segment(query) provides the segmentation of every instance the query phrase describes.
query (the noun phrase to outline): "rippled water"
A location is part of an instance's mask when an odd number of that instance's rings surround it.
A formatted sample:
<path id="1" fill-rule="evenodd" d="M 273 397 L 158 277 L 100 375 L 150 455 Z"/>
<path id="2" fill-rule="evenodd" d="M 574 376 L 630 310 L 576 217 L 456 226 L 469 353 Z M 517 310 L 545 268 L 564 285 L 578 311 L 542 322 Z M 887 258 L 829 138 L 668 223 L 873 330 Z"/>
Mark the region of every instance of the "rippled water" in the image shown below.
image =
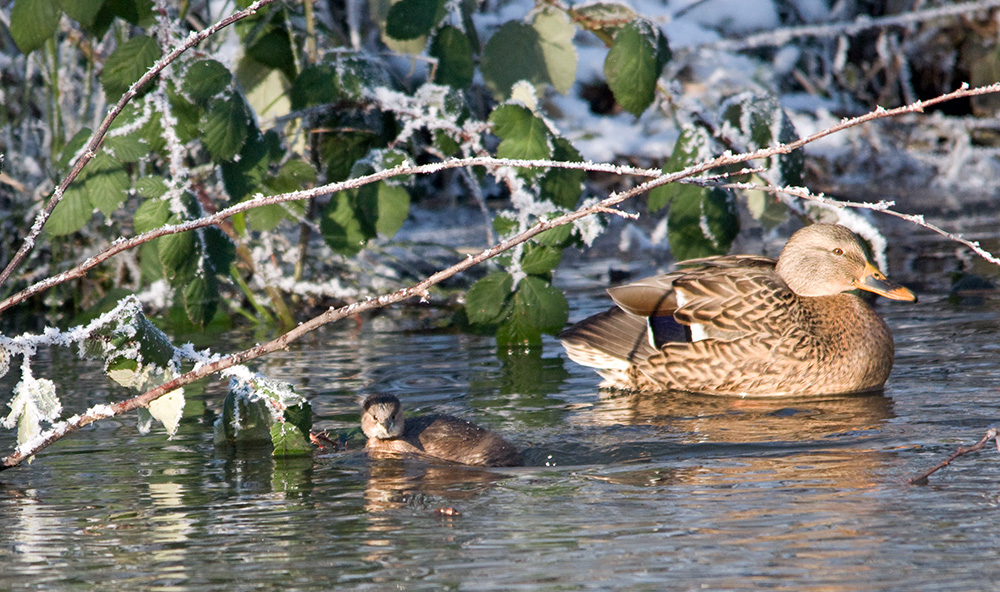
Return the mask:
<path id="1" fill-rule="evenodd" d="M 228 457 L 213 450 L 210 425 L 221 400 L 222 384 L 212 383 L 191 398 L 178 436 L 138 436 L 133 417 L 103 422 L 54 445 L 28 466 L 0 473 L 0 562 L 4 589 L 287 590 L 734 590 L 758 587 L 774 590 L 990 590 L 999 580 L 1000 456 L 994 448 L 958 461 L 923 486 L 908 486 L 904 480 L 936 464 L 959 445 L 976 442 L 989 426 L 1000 425 L 1000 377 L 997 302 L 959 306 L 925 294 L 918 305 L 879 303 L 897 338 L 897 362 L 884 395 L 798 400 L 743 400 L 693 396 L 609 396 L 597 390 L 597 375 L 564 359 L 556 342 L 548 342 L 543 356 L 496 356 L 491 337 L 401 331 L 385 319 L 333 328 L 261 363 L 260 371 L 290 381 L 313 402 L 318 427 L 348 436 L 353 449 L 304 460 L 275 461 L 265 456 Z M 525 448 L 531 467 L 495 470 L 442 466 L 415 460 L 370 462 L 357 448 L 358 398 L 371 390 L 398 393 L 413 412 L 448 412 L 491 426 Z M 69 412 L 126 394 L 110 388 L 97 369 L 62 351 L 48 354 Z M 593 292 L 571 299 L 574 320 L 602 306 Z M 9 450 L 10 433 L 0 443 Z"/>

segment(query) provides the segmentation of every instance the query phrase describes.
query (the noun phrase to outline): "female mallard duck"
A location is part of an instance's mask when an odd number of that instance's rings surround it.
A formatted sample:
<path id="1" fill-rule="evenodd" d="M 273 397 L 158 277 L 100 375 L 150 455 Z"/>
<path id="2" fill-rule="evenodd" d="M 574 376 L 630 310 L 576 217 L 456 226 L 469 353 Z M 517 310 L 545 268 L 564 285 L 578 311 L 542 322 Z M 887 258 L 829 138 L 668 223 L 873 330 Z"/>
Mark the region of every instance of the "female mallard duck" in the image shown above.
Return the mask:
<path id="1" fill-rule="evenodd" d="M 368 395 L 362 405 L 362 429 L 368 440 L 366 447 L 371 451 L 422 455 L 468 465 L 497 466 L 517 466 L 522 464 L 522 459 L 516 448 L 496 434 L 467 421 L 452 416 L 435 414 L 420 416 L 404 421 L 401 403 L 396 396 L 385 394 Z"/>
<path id="2" fill-rule="evenodd" d="M 684 269 L 608 290 L 617 307 L 579 322 L 558 335 L 572 360 L 594 368 L 608 381 L 607 386 L 635 390 L 678 390 L 742 396 L 810 395 L 871 391 L 882 387 L 890 374 L 895 348 L 889 327 L 854 290 L 866 290 L 893 300 L 917 300 L 909 289 L 891 282 L 873 265 L 860 238 L 842 225 L 814 224 L 794 233 L 776 261 L 766 257 L 743 255 L 711 257 L 683 262 Z"/>

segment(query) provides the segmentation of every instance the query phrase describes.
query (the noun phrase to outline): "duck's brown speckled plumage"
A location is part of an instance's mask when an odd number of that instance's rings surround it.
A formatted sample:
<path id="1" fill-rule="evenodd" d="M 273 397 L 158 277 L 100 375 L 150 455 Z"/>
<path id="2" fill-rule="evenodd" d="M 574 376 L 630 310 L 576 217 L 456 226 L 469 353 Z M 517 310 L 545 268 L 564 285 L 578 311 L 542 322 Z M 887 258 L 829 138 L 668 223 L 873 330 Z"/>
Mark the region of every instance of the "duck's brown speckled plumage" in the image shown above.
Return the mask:
<path id="1" fill-rule="evenodd" d="M 890 374 L 894 355 L 893 339 L 886 323 L 853 290 L 864 289 L 892 299 L 916 300 L 910 291 L 887 280 L 870 261 L 865 248 L 856 234 L 839 225 L 817 224 L 802 229 L 790 238 L 778 261 L 758 256 L 720 256 L 684 262 L 685 269 L 609 290 L 616 307 L 580 322 L 559 335 L 571 358 L 584 365 L 595 367 L 611 387 L 644 390 L 677 390 L 749 396 L 810 395 L 867 391 L 881 388 Z"/>
<path id="2" fill-rule="evenodd" d="M 416 454 L 468 465 L 495 466 L 517 466 L 522 464 L 522 459 L 516 448 L 496 434 L 471 422 L 451 416 L 436 414 L 420 416 L 404 420 L 401 403 L 396 396 L 384 394 L 375 394 L 367 397 L 362 405 L 362 430 L 368 438 L 366 448 L 376 453 Z"/>

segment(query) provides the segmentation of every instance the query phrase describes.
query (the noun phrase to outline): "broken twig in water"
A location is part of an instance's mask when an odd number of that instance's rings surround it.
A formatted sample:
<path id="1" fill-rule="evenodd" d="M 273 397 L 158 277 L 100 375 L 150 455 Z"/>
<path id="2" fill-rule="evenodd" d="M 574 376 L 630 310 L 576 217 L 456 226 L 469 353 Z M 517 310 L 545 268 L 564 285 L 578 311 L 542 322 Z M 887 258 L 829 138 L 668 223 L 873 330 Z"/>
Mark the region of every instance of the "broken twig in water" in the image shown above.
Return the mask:
<path id="1" fill-rule="evenodd" d="M 914 485 L 926 485 L 930 475 L 947 466 L 956 459 L 970 453 L 979 451 L 986 447 L 986 444 L 992 440 L 996 443 L 999 453 L 1000 451 L 1000 443 L 997 439 L 998 432 L 997 428 L 990 428 L 982 438 L 975 444 L 969 447 L 960 447 L 946 459 L 931 469 L 918 476 L 909 479 L 908 483 Z"/>

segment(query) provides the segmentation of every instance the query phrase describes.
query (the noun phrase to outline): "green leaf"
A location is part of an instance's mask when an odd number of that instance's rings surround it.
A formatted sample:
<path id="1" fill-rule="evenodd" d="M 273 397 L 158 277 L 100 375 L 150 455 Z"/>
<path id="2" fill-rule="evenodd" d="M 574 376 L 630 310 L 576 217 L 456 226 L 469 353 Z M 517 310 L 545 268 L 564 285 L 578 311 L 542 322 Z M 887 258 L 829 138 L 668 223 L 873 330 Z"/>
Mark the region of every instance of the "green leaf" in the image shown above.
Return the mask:
<path id="1" fill-rule="evenodd" d="M 119 161 L 125 163 L 133 163 L 138 162 L 146 157 L 150 154 L 150 147 L 144 138 L 136 134 L 128 134 L 124 135 L 107 137 L 104 144 L 104 147 L 108 154 L 112 156 Z"/>
<path id="2" fill-rule="evenodd" d="M 741 131 L 741 137 L 737 138 L 749 150 L 769 147 L 778 143 L 786 143 L 799 139 L 794 126 L 780 104 L 773 96 L 746 93 L 729 100 L 722 108 L 722 117 L 733 129 Z M 778 165 L 773 181 L 782 185 L 801 186 L 804 163 L 804 154 L 800 149 L 776 156 Z M 766 168 L 773 169 L 774 157 L 763 159 Z M 774 137 L 774 131 L 778 131 L 778 138 Z"/>
<path id="3" fill-rule="evenodd" d="M 577 61 L 577 52 L 572 40 L 578 28 L 570 20 L 566 12 L 553 10 L 544 10 L 536 16 L 532 26 L 539 33 L 539 42 L 542 52 L 548 80 L 558 92 L 564 94 L 568 93 L 576 79 Z"/>
<path id="4" fill-rule="evenodd" d="M 298 75 L 289 91 L 289 97 L 292 109 L 300 110 L 310 106 L 325 104 L 335 101 L 339 98 L 339 80 L 335 67 L 330 64 L 319 64 L 306 68 Z"/>
<path id="5" fill-rule="evenodd" d="M 245 395 L 239 396 L 235 391 L 246 387 L 236 386 L 231 381 L 230 390 L 224 401 L 223 412 L 216 422 L 215 427 L 215 440 L 216 444 L 223 443 L 242 448 L 269 445 L 271 441 L 270 428 L 274 421 L 270 411 L 268 400 L 264 397 L 254 398 Z"/>
<path id="6" fill-rule="evenodd" d="M 218 61 L 207 59 L 192 63 L 185 72 L 182 90 L 194 103 L 204 106 L 208 105 L 210 100 L 222 93 L 229 88 L 232 81 L 232 75 L 228 69 Z"/>
<path id="7" fill-rule="evenodd" d="M 437 68 L 435 73 L 434 82 L 438 84 L 447 85 L 459 89 L 464 89 L 472 84 L 475 66 L 473 60 L 472 45 L 465 33 L 454 26 L 448 25 L 441 28 L 434 37 L 429 50 L 430 55 L 438 60 Z"/>
<path id="8" fill-rule="evenodd" d="M 201 140 L 216 161 L 230 161 L 239 153 L 247 139 L 250 128 L 249 114 L 245 103 L 241 96 L 235 95 L 225 99 L 213 101 L 209 107 L 204 119 L 204 131 Z"/>
<path id="9" fill-rule="evenodd" d="M 279 70 L 285 74 L 288 80 L 295 80 L 297 73 L 295 58 L 288 29 L 282 27 L 272 27 L 269 31 L 255 39 L 246 49 L 246 55 L 256 61 L 270 68 Z"/>
<path id="10" fill-rule="evenodd" d="M 553 168 L 546 172 L 541 182 L 541 197 L 549 200 L 560 207 L 571 209 L 575 207 L 583 191 L 583 184 L 586 179 L 586 172 L 582 170 L 572 169 Z M 569 141 L 561 137 L 555 137 L 553 143 L 553 149 L 552 160 L 578 162 L 583 160 L 581 155 L 572 145 Z"/>
<path id="11" fill-rule="evenodd" d="M 101 77 L 101 81 L 108 101 L 114 103 L 127 91 L 129 87 L 145 74 L 161 55 L 160 49 L 153 37 L 143 36 L 137 36 L 118 46 L 114 52 L 106 59 Z"/>
<path id="12" fill-rule="evenodd" d="M 84 187 L 91 204 L 98 209 L 106 216 L 110 216 L 122 203 L 127 198 L 130 185 L 130 179 L 121 163 L 116 160 L 105 152 L 101 152 L 95 156 L 88 167 Z"/>
<path id="13" fill-rule="evenodd" d="M 273 447 L 272 456 L 277 457 L 283 457 L 311 455 L 313 450 L 310 442 L 306 435 L 300 429 L 288 422 L 277 422 L 271 426 L 270 431 L 271 442 Z"/>
<path id="14" fill-rule="evenodd" d="M 15 0 L 10 13 L 10 33 L 21 52 L 27 55 L 40 47 L 55 35 L 62 11 L 57 0 Z"/>
<path id="15" fill-rule="evenodd" d="M 530 325 L 545 333 L 555 333 L 563 329 L 567 323 L 569 307 L 566 299 L 561 291 L 551 286 L 548 281 L 540 277 L 528 276 L 519 283 L 514 302 L 514 315 L 522 314 Z"/>
<path id="16" fill-rule="evenodd" d="M 236 246 L 224 232 L 215 226 L 210 226 L 203 229 L 205 254 L 207 261 L 215 273 L 223 275 L 227 274 L 236 257 Z"/>
<path id="17" fill-rule="evenodd" d="M 390 7 L 386 20 L 385 31 L 388 36 L 398 40 L 406 40 L 415 39 L 428 34 L 434 26 L 440 19 L 439 13 L 443 4 L 442 0 L 401 0 Z"/>
<path id="18" fill-rule="evenodd" d="M 548 129 L 544 122 L 533 114 L 530 110 L 519 105 L 507 104 L 496 108 L 488 119 L 493 125 L 494 131 L 502 140 L 497 149 L 497 156 L 501 158 L 522 159 L 548 159 L 552 154 L 551 137 Z"/>
<path id="19" fill-rule="evenodd" d="M 380 181 L 377 185 L 377 202 L 378 214 L 376 224 L 376 229 L 379 234 L 386 237 L 393 237 L 403 225 L 409 214 L 410 206 L 410 197 L 408 192 L 404 187 L 392 186 Z"/>
<path id="20" fill-rule="evenodd" d="M 694 258 L 728 253 L 733 240 L 739 232 L 739 218 L 734 201 L 729 193 L 719 188 L 706 188 L 687 185 L 685 190 L 678 193 L 671 202 L 668 217 L 668 238 L 672 253 L 678 261 Z"/>
<path id="21" fill-rule="evenodd" d="M 283 415 L 283 420 L 276 423 L 271 427 L 272 444 L 274 448 L 272 454 L 277 457 L 304 455 L 311 455 L 313 449 L 309 436 L 312 425 L 312 411 L 308 401 L 302 400 L 299 404 L 286 406 Z"/>
<path id="22" fill-rule="evenodd" d="M 513 286 L 513 277 L 507 272 L 494 272 L 480 279 L 470 287 L 466 294 L 465 312 L 470 322 L 474 324 L 491 324 L 498 321 L 507 299 L 511 296 L 511 290 Z"/>
<path id="23" fill-rule="evenodd" d="M 203 328 L 211 321 L 215 314 L 219 300 L 219 296 L 217 283 L 212 275 L 203 273 L 198 273 L 185 284 L 182 291 L 185 311 L 192 324 Z"/>
<path id="24" fill-rule="evenodd" d="M 542 275 L 547 274 L 557 267 L 561 260 L 562 254 L 562 249 L 558 249 L 550 246 L 538 246 L 529 246 L 521 262 L 522 271 L 527 274 L 534 275 Z"/>
<path id="25" fill-rule="evenodd" d="M 168 201 L 157 198 L 151 198 L 143 202 L 136 211 L 133 222 L 134 227 L 137 233 L 144 233 L 162 226 L 166 224 L 170 216 L 170 205 Z"/>
<path id="26" fill-rule="evenodd" d="M 261 190 L 264 178 L 267 173 L 270 160 L 269 147 L 265 137 L 255 130 L 241 148 L 239 158 L 223 162 L 220 166 L 221 175 L 225 189 L 233 201 L 238 202 Z"/>
<path id="27" fill-rule="evenodd" d="M 320 143 L 320 153 L 322 161 L 326 168 L 326 175 L 329 182 L 336 182 L 345 180 L 350 177 L 352 168 L 357 161 L 367 155 L 371 149 L 377 144 L 378 138 L 373 132 L 358 132 L 324 133 Z"/>
<path id="28" fill-rule="evenodd" d="M 605 77 L 616 100 L 624 109 L 638 116 L 653 102 L 658 77 L 671 55 L 668 45 L 660 30 L 644 19 L 637 19 L 625 26 L 615 35 L 614 42 L 605 59 L 604 68 Z"/>
<path id="29" fill-rule="evenodd" d="M 147 176 L 137 180 L 135 184 L 135 191 L 141 197 L 149 199 L 161 198 L 167 191 L 167 185 L 163 178 L 156 176 Z"/>
<path id="30" fill-rule="evenodd" d="M 84 29 L 88 29 L 93 25 L 95 18 L 104 4 L 105 0 L 60 0 L 60 5 L 62 9 L 68 17 L 78 22 Z"/>
<path id="31" fill-rule="evenodd" d="M 371 235 L 363 229 L 362 224 L 357 213 L 352 205 L 352 192 L 344 191 L 334 195 L 323 210 L 320 222 L 320 228 L 323 238 L 330 247 L 339 252 L 349 255 L 354 255 L 362 250 Z"/>
<path id="32" fill-rule="evenodd" d="M 539 34 L 536 29 L 526 24 L 514 21 L 508 21 L 490 38 L 483 52 L 480 68 L 486 85 L 498 100 L 503 100 L 509 97 L 512 86 L 520 80 L 526 80 L 534 84 L 544 84 L 550 82 L 545 53 L 542 48 Z"/>
<path id="33" fill-rule="evenodd" d="M 196 261 L 195 235 L 192 231 L 164 235 L 156 240 L 160 259 L 168 275 L 174 276 L 190 270 Z M 171 220 L 175 224 L 179 220 Z"/>
<path id="34" fill-rule="evenodd" d="M 67 235 L 77 231 L 84 227 L 93 215 L 94 209 L 81 183 L 77 182 L 68 188 L 60 201 L 53 210 L 44 227 L 50 235 L 55 236 Z"/>
<path id="35" fill-rule="evenodd" d="M 83 128 L 73 136 L 62 148 L 59 153 L 57 168 L 58 171 L 68 171 L 76 156 L 87 143 L 92 133 L 90 128 Z"/>
<path id="36" fill-rule="evenodd" d="M 671 156 L 662 168 L 664 173 L 671 173 L 680 171 L 711 156 L 712 141 L 704 128 L 700 127 L 686 127 L 681 133 L 675 145 Z M 650 193 L 647 205 L 649 211 L 654 213 L 664 208 L 679 195 L 683 194 L 688 196 L 700 193 L 700 187 L 678 183 L 672 183 L 654 188 Z"/>

